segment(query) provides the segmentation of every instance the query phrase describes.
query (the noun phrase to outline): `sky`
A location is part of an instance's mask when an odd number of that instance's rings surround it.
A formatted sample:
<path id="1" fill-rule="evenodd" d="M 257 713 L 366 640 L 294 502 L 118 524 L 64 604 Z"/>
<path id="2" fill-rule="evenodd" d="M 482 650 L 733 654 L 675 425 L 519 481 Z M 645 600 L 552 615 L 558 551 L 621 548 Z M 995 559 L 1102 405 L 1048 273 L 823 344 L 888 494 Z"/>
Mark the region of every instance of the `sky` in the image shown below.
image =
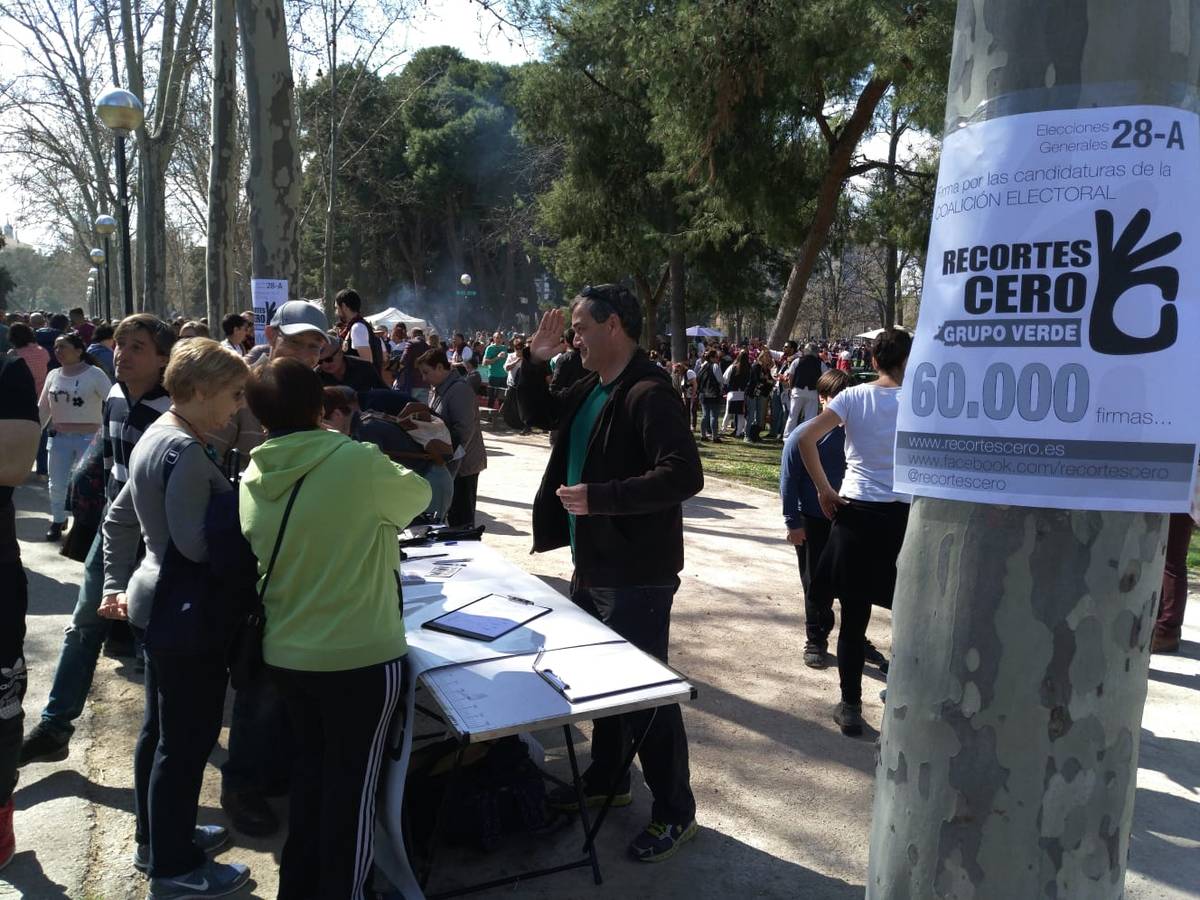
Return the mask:
<path id="1" fill-rule="evenodd" d="M 395 44 L 411 53 L 424 47 L 446 45 L 457 47 L 466 57 L 514 66 L 538 57 L 538 46 L 524 41 L 508 27 L 500 27 L 495 17 L 471 0 L 425 0 L 409 23 L 394 29 Z M 0 226 L 11 221 L 21 242 L 49 250 L 50 236 L 31 222 L 22 221 L 20 213 L 22 202 L 20 194 L 4 183 L 0 173 Z"/>

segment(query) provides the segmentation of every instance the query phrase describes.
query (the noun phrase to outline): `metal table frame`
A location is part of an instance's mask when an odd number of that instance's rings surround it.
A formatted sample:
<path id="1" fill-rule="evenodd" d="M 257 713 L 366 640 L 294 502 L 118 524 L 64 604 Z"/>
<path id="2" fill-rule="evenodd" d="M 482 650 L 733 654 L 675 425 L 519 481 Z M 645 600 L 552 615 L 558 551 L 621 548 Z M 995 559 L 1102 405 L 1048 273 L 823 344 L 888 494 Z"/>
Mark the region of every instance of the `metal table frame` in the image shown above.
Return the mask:
<path id="1" fill-rule="evenodd" d="M 616 715 L 651 708 L 652 714 L 621 767 L 621 774 L 611 788 L 593 823 L 588 807 L 571 730 L 571 724 L 592 718 L 595 714 L 591 711 L 527 723 L 509 728 L 477 733 L 459 733 L 446 718 L 421 707 L 421 711 L 442 721 L 447 731 L 455 733 L 459 743 L 446 792 L 439 806 L 430 840 L 430 848 L 418 878 L 423 891 L 432 873 L 435 856 L 445 819 L 445 811 L 458 790 L 463 757 L 468 746 L 534 729 L 543 730 L 558 726 L 563 730 L 584 840 L 581 849 L 582 856 L 576 860 L 554 866 L 528 870 L 517 874 L 446 891 L 426 894 L 428 900 L 442 900 L 515 884 L 537 878 L 585 867 L 591 867 L 595 885 L 603 883 L 595 841 L 615 798 L 617 786 L 629 771 L 655 719 L 658 707 L 696 699 L 697 690 L 680 675 L 684 696 L 673 695 L 651 703 L 644 701 L 622 704 L 603 711 L 604 716 Z M 559 784 L 567 784 L 543 771 L 543 777 Z M 438 694 L 434 688 L 428 691 L 437 700 Z"/>

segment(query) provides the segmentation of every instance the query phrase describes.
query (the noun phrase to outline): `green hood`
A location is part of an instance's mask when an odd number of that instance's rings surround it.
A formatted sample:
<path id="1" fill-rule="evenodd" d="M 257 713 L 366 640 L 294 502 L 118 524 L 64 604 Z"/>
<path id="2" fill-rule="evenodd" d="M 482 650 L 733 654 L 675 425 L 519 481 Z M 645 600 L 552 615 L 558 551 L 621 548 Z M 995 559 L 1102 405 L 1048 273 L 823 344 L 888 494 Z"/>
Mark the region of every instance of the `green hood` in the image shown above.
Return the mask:
<path id="1" fill-rule="evenodd" d="M 243 482 L 254 495 L 268 501 L 276 500 L 288 493 L 299 479 L 307 474 L 340 447 L 351 440 L 345 435 L 323 429 L 294 432 L 271 438 L 251 451 L 251 459 L 258 464 L 248 471 Z"/>

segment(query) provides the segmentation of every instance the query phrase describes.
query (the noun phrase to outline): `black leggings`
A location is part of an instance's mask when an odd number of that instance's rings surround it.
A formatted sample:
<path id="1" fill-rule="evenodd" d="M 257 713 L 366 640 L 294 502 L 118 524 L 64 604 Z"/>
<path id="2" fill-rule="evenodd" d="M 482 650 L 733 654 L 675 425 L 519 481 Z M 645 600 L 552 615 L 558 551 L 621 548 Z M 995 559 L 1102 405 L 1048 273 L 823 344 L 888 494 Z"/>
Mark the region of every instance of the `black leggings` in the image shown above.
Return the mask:
<path id="1" fill-rule="evenodd" d="M 840 600 L 842 613 L 837 646 L 838 667 L 842 701 L 853 704 L 861 703 L 865 637 L 873 604 L 891 608 L 896 578 L 896 561 L 903 542 L 909 509 L 908 504 L 900 502 L 872 502 L 852 500 L 837 511 L 827 547 L 819 562 L 817 580 L 827 580 L 833 592 Z"/>

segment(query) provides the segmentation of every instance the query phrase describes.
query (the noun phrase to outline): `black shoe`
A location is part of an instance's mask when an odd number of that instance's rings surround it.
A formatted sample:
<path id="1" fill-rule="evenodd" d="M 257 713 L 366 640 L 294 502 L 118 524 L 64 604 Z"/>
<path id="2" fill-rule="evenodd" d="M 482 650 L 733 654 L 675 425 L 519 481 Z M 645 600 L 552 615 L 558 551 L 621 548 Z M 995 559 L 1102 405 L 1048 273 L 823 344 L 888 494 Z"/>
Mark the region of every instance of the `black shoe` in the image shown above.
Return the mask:
<path id="1" fill-rule="evenodd" d="M 45 539 L 50 542 L 56 542 L 61 540 L 66 525 L 66 521 L 62 522 L 52 522 L 46 532 Z"/>
<path id="2" fill-rule="evenodd" d="M 280 827 L 279 819 L 261 794 L 256 791 L 223 791 L 220 798 L 222 808 L 228 817 L 235 830 L 247 835 L 257 837 L 268 836 L 275 833 Z"/>
<path id="3" fill-rule="evenodd" d="M 69 753 L 70 733 L 64 733 L 46 725 L 45 721 L 40 721 L 23 741 L 18 762 L 19 768 L 33 762 L 43 762 L 60 761 L 66 759 Z"/>
<path id="4" fill-rule="evenodd" d="M 546 804 L 552 809 L 564 812 L 573 812 L 579 809 L 578 797 L 573 784 L 557 786 L 546 794 Z M 602 807 L 607 797 L 607 792 L 600 792 L 584 784 L 585 803 L 588 808 L 595 808 Z M 632 797 L 629 787 L 625 786 L 623 790 L 619 790 L 615 793 L 611 806 L 615 808 L 631 805 Z"/>
<path id="5" fill-rule="evenodd" d="M 827 667 L 827 649 L 826 645 L 811 641 L 807 641 L 804 649 L 803 658 L 804 663 L 807 667 L 817 669 L 823 669 Z"/>
<path id="6" fill-rule="evenodd" d="M 889 667 L 889 661 L 873 644 L 869 639 L 864 639 L 864 660 L 878 667 L 882 673 L 887 674 Z"/>
<path id="7" fill-rule="evenodd" d="M 834 709 L 834 721 L 838 724 L 843 735 L 850 736 L 859 736 L 863 733 L 863 729 L 865 724 L 861 714 L 861 704 L 851 704 L 841 701 Z"/>

